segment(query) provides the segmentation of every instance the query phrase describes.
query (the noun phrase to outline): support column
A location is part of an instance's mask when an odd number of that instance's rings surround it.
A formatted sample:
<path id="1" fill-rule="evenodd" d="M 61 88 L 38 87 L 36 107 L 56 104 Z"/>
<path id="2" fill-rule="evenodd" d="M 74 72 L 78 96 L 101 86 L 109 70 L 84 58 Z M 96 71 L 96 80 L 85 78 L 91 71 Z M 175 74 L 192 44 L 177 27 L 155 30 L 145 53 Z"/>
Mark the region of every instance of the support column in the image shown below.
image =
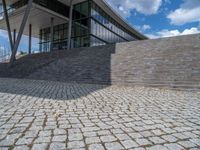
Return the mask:
<path id="1" fill-rule="evenodd" d="M 53 36 L 54 30 L 54 18 L 51 18 L 51 22 L 50 33 L 50 40 L 51 44 L 50 47 L 50 51 L 54 50 L 53 49 L 53 38 L 54 34 Z"/>
<path id="2" fill-rule="evenodd" d="M 10 26 L 8 15 L 8 14 L 6 6 L 6 1 L 4 0 L 2 0 L 3 7 L 4 13 L 5 18 L 8 32 L 9 39 L 11 51 L 13 51 L 13 44 L 11 31 Z"/>
<path id="3" fill-rule="evenodd" d="M 29 56 L 31 54 L 32 44 L 32 26 L 33 25 L 29 24 Z"/>
<path id="4" fill-rule="evenodd" d="M 14 29 L 13 32 L 13 46 L 15 44 L 16 40 L 16 29 Z"/>
<path id="5" fill-rule="evenodd" d="M 73 0 L 70 0 L 70 5 L 69 18 L 68 31 L 68 40 L 67 49 L 69 50 L 71 46 L 71 35 L 72 25 L 72 21 L 73 17 L 72 19 L 73 15 Z"/>
<path id="6" fill-rule="evenodd" d="M 12 67 L 14 63 L 15 57 L 16 54 L 19 46 L 19 44 L 21 40 L 22 35 L 27 21 L 28 17 L 29 16 L 32 5 L 33 0 L 29 0 L 27 6 L 27 7 L 25 11 L 23 19 L 20 27 L 16 42 L 13 47 L 13 50 L 10 61 L 10 67 Z"/>

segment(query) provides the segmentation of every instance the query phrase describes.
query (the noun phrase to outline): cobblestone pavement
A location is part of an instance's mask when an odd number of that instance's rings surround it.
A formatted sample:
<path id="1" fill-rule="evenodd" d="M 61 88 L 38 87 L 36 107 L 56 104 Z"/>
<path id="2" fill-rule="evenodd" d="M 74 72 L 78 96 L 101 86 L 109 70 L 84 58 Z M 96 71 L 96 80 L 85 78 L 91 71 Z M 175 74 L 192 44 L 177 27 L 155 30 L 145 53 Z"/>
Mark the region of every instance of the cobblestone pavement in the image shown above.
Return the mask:
<path id="1" fill-rule="evenodd" d="M 24 80 L 12 79 L 0 79 L 0 150 L 12 149 L 17 150 L 24 150 L 28 149 L 35 150 L 87 149 L 92 150 L 102 150 L 106 149 L 111 150 L 131 149 L 140 150 L 178 150 L 187 149 L 195 150 L 200 149 L 200 92 L 190 91 L 179 91 L 154 88 L 105 86 L 99 85 L 83 85 L 68 83 L 63 83 L 43 81 Z"/>

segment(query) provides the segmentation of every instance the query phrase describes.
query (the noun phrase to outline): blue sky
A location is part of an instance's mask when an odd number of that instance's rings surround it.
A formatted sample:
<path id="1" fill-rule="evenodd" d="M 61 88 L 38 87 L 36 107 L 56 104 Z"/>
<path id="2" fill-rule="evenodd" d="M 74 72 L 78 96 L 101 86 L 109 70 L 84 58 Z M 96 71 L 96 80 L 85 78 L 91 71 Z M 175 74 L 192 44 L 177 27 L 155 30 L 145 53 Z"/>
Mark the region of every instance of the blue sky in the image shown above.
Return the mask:
<path id="1" fill-rule="evenodd" d="M 158 38 L 171 36 L 175 36 L 187 34 L 200 33 L 200 0 L 107 0 L 108 3 L 127 20 L 129 24 L 130 24 L 136 28 L 141 32 L 151 38 Z"/>
<path id="2" fill-rule="evenodd" d="M 110 5 L 114 9 L 131 25 L 137 29 L 144 34 L 151 38 L 159 38 L 172 36 L 176 36 L 188 34 L 200 33 L 200 0 L 106 0 Z M 9 45 L 7 33 L 1 30 L 0 31 L 0 47 L 5 47 L 3 48 L 9 49 Z M 28 38 L 24 36 L 18 49 L 23 51 L 28 49 Z M 38 51 L 38 40 L 33 40 L 33 49 Z"/>

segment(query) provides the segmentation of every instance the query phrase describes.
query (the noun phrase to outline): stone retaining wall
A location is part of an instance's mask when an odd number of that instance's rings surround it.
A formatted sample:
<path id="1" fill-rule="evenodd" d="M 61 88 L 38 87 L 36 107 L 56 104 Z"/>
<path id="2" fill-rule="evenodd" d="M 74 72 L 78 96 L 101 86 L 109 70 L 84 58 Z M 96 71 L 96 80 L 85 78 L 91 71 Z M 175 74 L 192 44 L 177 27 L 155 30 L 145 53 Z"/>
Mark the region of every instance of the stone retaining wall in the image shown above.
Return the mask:
<path id="1" fill-rule="evenodd" d="M 113 83 L 116 83 L 132 85 L 148 85 L 161 86 L 184 87 L 200 87 L 200 33 L 195 35 L 191 35 L 169 38 L 141 41 L 125 43 L 117 44 L 116 47 L 115 53 L 112 57 L 112 62 L 111 66 L 112 70 L 111 77 Z"/>

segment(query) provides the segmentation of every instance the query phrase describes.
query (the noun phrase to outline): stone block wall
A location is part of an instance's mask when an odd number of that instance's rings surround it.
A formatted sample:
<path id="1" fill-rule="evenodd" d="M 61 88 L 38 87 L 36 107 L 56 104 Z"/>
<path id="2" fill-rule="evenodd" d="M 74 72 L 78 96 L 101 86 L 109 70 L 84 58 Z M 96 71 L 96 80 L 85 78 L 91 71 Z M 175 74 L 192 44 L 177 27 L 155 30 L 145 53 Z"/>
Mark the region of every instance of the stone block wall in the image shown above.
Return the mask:
<path id="1" fill-rule="evenodd" d="M 121 43 L 116 45 L 115 54 L 111 56 L 111 67 L 112 65 L 111 75 L 112 83 L 134 85 L 144 85 L 159 86 L 182 87 L 200 87 L 200 33 L 195 35 L 188 35 L 184 36 L 167 38 L 151 40 L 131 42 L 127 43 Z"/>

